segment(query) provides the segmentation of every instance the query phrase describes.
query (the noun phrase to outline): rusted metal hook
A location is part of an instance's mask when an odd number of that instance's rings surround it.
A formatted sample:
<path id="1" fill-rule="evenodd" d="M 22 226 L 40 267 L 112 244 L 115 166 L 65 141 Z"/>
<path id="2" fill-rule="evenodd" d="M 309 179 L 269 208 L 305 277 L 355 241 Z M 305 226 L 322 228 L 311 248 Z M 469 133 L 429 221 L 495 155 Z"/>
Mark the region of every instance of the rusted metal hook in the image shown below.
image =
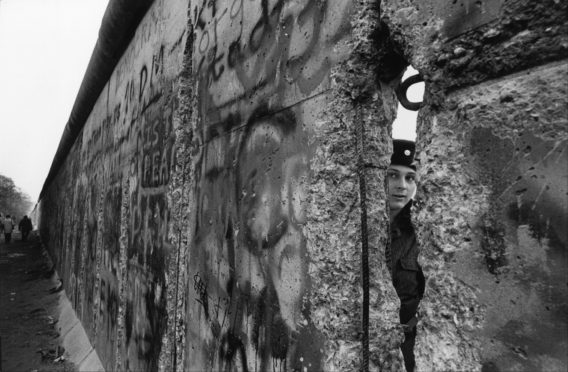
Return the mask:
<path id="1" fill-rule="evenodd" d="M 422 101 L 418 102 L 412 102 L 408 100 L 407 95 L 407 91 L 410 86 L 417 83 L 424 81 L 423 77 L 419 74 L 411 76 L 399 84 L 395 91 L 397 98 L 403 107 L 409 110 L 414 111 L 418 111 L 423 103 Z"/>

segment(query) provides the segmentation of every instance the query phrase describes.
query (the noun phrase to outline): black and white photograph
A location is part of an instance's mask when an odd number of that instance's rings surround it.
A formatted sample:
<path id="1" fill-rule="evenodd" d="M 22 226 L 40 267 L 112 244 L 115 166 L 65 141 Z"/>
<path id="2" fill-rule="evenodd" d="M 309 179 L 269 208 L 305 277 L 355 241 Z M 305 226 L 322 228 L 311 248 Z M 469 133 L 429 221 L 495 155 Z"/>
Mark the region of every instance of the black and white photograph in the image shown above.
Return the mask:
<path id="1" fill-rule="evenodd" d="M 0 0 L 0 372 L 321 372 L 567 372 L 568 366 L 568 1 L 557 0 Z"/>

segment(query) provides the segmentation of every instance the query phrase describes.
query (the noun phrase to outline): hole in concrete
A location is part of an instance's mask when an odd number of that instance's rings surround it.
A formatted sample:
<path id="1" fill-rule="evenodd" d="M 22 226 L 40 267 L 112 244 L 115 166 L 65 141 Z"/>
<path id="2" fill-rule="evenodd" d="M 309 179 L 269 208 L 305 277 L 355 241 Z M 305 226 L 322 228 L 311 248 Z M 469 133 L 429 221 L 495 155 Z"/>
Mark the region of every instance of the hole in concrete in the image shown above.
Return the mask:
<path id="1" fill-rule="evenodd" d="M 415 141 L 416 137 L 416 126 L 417 112 L 415 111 L 408 110 L 399 103 L 398 105 L 397 116 L 392 125 L 392 137 L 396 139 L 405 139 Z M 424 82 L 414 84 L 408 89 L 407 94 L 408 99 L 412 102 L 420 102 L 423 100 L 424 90 Z M 415 75 L 419 72 L 410 65 L 406 70 L 403 75 L 402 81 L 411 76 Z"/>
<path id="2" fill-rule="evenodd" d="M 406 370 L 414 370 L 414 346 L 417 333 L 417 310 L 425 290 L 425 279 L 422 269 L 418 263 L 418 256 L 420 249 L 412 221 L 411 210 L 413 200 L 418 187 L 416 175 L 415 148 L 413 143 L 408 141 L 416 141 L 416 130 L 417 112 L 406 109 L 399 102 L 396 118 L 392 125 L 392 134 L 393 140 L 407 140 L 405 141 L 393 141 L 393 156 L 386 175 L 387 179 L 387 202 L 391 224 L 391 232 L 389 248 L 386 252 L 386 260 L 391 273 L 393 285 L 400 300 L 400 323 L 404 325 L 405 331 L 405 338 L 401 347 L 404 357 Z M 422 102 L 424 93 L 424 82 L 412 84 L 406 91 L 406 99 L 411 102 Z M 410 77 L 419 74 L 414 68 L 408 67 L 404 73 L 401 81 L 403 82 Z M 406 102 L 406 107 L 413 107 Z M 401 100 L 405 98 L 399 96 Z"/>

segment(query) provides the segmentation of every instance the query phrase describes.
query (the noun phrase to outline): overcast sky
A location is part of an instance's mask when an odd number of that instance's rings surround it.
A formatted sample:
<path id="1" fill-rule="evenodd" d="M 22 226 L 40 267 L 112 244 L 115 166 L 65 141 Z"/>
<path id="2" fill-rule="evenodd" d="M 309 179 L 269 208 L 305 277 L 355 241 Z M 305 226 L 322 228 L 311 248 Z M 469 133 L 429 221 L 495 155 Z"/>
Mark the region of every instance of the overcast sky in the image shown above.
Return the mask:
<path id="1" fill-rule="evenodd" d="M 16 184 L 36 202 L 50 167 L 63 130 L 67 122 L 97 38 L 101 22 L 108 0 L 0 0 L 0 173 L 13 179 Z M 392 137 L 414 139 L 415 113 L 402 113 L 399 105 L 399 121 L 403 125 L 394 125 Z M 423 88 L 410 88 L 409 93 L 410 100 L 421 100 Z"/>
<path id="2" fill-rule="evenodd" d="M 0 0 L 0 173 L 13 179 L 15 183 L 35 201 L 43 185 L 64 128 L 69 116 L 96 41 L 101 22 L 108 0 Z"/>
<path id="3" fill-rule="evenodd" d="M 416 124 L 417 112 L 407 110 L 399 104 L 398 106 L 397 117 L 393 123 L 392 137 L 398 139 L 416 140 Z M 420 82 L 421 83 L 414 84 L 409 87 L 407 91 L 407 97 L 410 102 L 420 102 L 423 100 L 424 90 L 424 83 Z M 403 76 L 402 81 L 418 73 L 411 65 L 410 67 L 408 67 Z"/>

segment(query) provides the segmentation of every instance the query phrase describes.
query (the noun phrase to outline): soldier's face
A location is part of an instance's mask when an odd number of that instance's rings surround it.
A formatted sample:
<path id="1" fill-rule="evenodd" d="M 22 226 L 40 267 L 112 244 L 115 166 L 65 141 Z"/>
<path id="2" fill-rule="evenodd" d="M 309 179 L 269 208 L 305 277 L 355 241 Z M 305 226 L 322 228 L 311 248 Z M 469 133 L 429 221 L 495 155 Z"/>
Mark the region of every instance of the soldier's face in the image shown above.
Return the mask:
<path id="1" fill-rule="evenodd" d="M 416 190 L 416 172 L 411 168 L 400 165 L 390 165 L 387 171 L 388 187 L 388 193 L 389 205 L 391 213 L 397 213 L 414 197 Z"/>

